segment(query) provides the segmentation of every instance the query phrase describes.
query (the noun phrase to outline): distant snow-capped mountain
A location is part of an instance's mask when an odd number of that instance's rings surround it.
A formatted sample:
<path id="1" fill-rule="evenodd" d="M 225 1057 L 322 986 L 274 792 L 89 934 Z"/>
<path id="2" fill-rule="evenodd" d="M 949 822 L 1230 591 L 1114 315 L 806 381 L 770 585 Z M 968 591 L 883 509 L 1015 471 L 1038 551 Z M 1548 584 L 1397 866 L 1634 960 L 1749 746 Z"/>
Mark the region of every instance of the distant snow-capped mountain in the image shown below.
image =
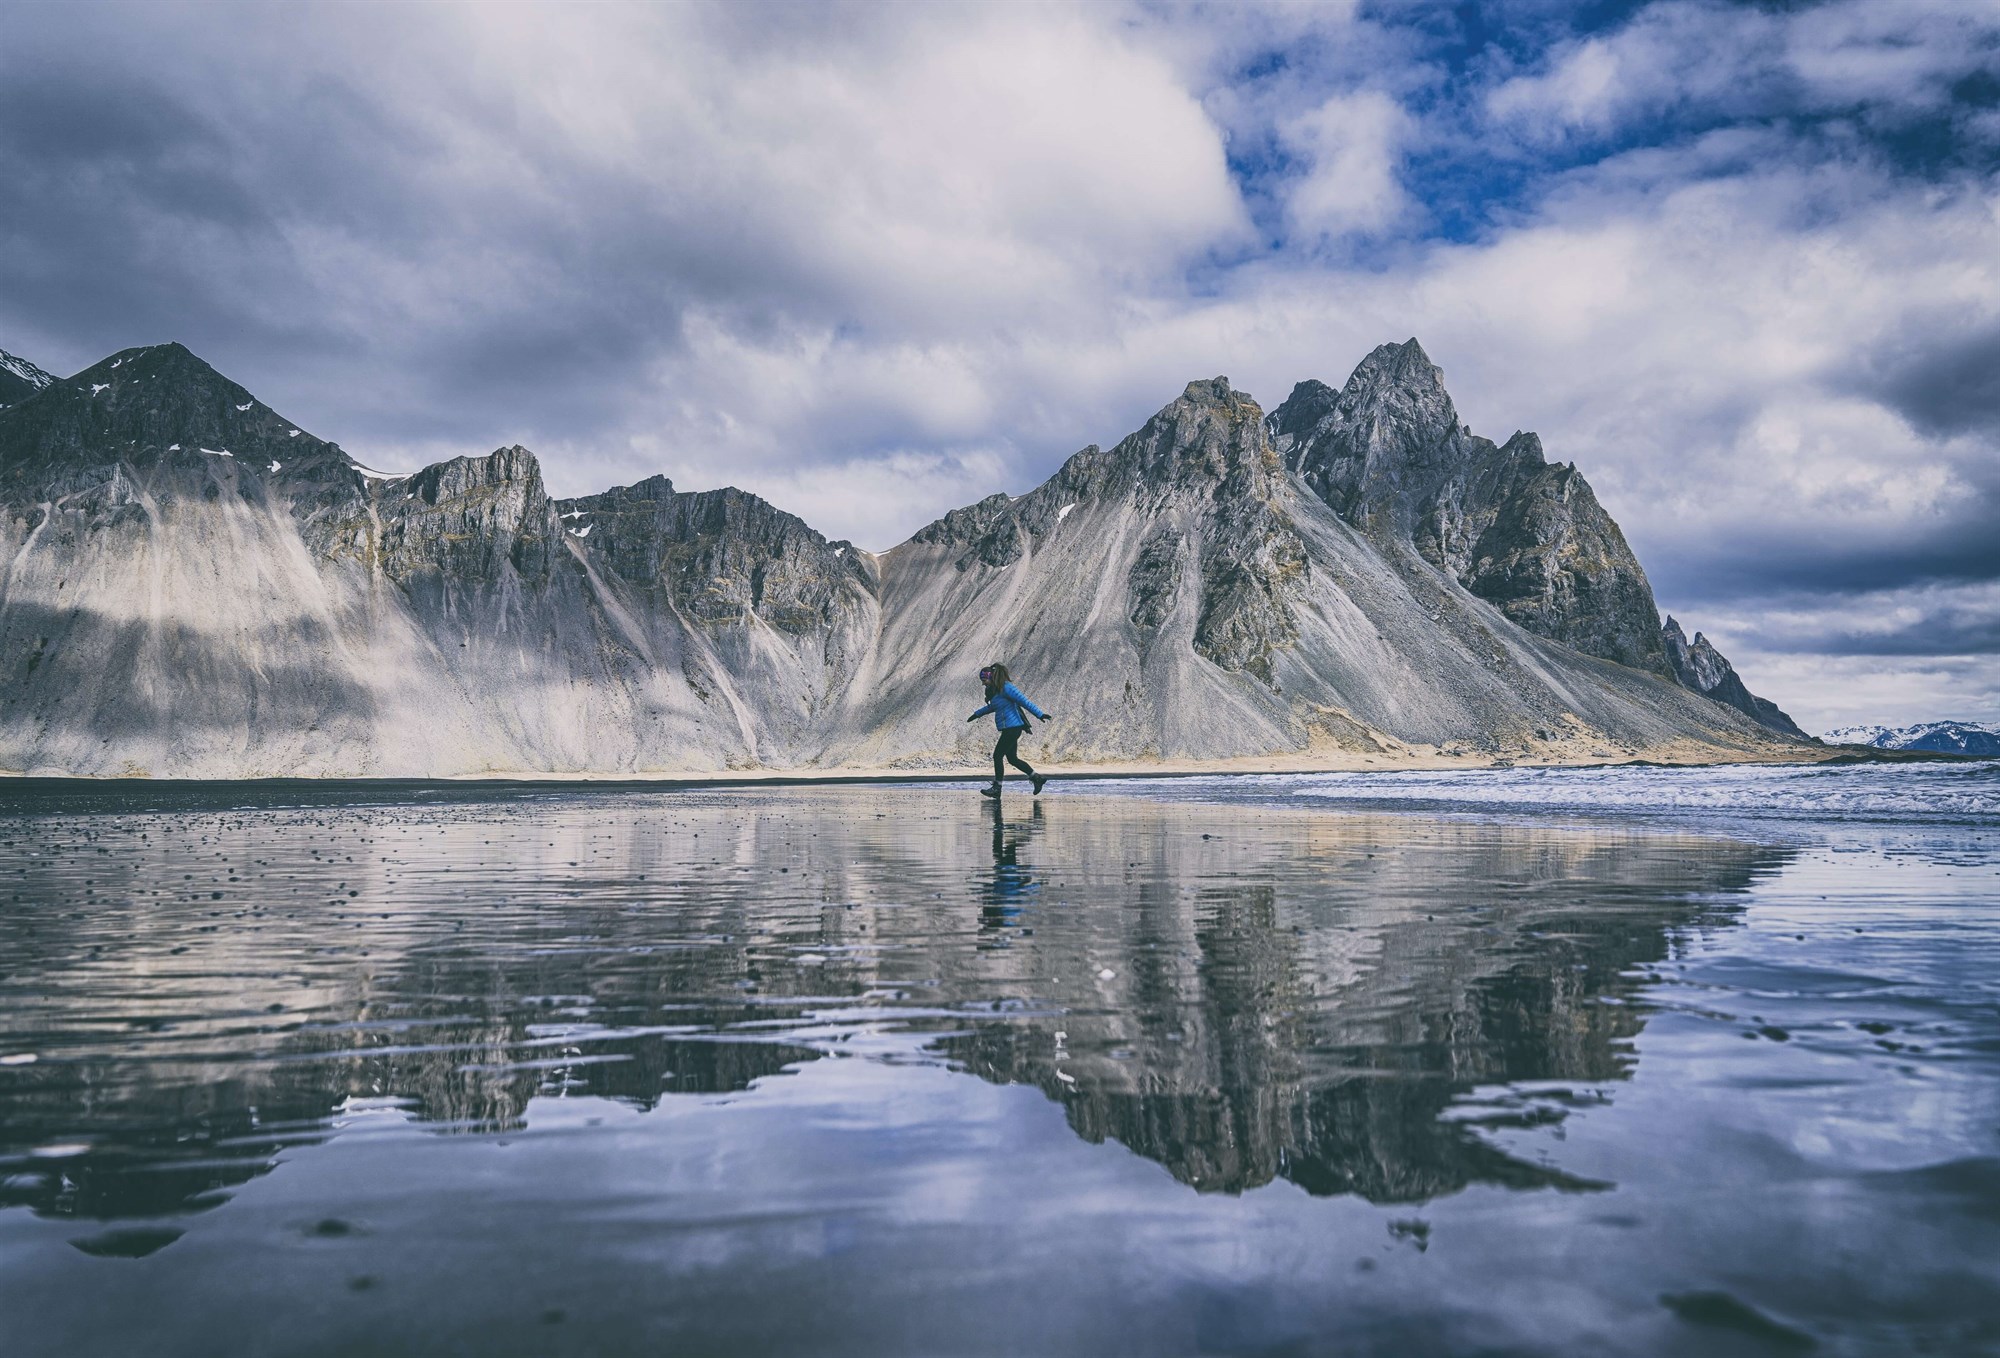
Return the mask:
<path id="1" fill-rule="evenodd" d="M 1849 727 L 1827 732 L 1824 738 L 1827 743 L 1867 745 L 1887 749 L 1905 749 L 2000 757 L 2000 727 L 1974 722 L 1941 721 L 1896 728 L 1877 725 Z"/>

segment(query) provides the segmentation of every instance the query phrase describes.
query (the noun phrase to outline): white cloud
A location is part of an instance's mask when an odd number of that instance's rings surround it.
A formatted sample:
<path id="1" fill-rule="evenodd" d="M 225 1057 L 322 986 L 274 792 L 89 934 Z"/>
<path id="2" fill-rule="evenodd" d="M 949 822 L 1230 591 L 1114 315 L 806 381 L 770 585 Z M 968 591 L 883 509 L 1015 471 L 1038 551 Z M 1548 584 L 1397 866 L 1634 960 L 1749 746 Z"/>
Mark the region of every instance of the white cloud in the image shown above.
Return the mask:
<path id="1" fill-rule="evenodd" d="M 1657 0 L 1616 31 L 1561 43 L 1533 70 L 1497 84 L 1485 97 L 1487 115 L 1534 145 L 1611 133 L 1623 124 L 1677 109 L 1700 107 L 1712 115 L 1766 114 L 1780 107 L 1808 113 L 1845 112 L 1873 104 L 1897 118 L 1943 103 L 1949 80 L 1989 63 L 1993 13 L 1955 0 L 1843 0 L 1785 13 L 1738 5 Z"/>
<path id="2" fill-rule="evenodd" d="M 1957 0 L 1848 0 L 1841 4 L 1807 8 L 1787 18 L 1782 27 L 1784 67 L 1810 90 L 1815 98 L 1838 108 L 1888 100 L 1903 105 L 1944 103 L 1950 78 L 1990 65 L 1994 12 L 1991 6 Z"/>
<path id="3" fill-rule="evenodd" d="M 1574 129 L 1607 130 L 1621 107 L 1635 96 L 1626 48 L 1599 38 L 1576 45 L 1544 74 L 1518 77 L 1496 88 L 1487 99 L 1488 112 L 1499 121 L 1521 127 L 1537 140 L 1553 140 Z"/>
<path id="4" fill-rule="evenodd" d="M 1299 242 L 1308 243 L 1358 233 L 1383 231 L 1408 209 L 1408 201 L 1396 175 L 1403 144 L 1412 132 L 1412 121 L 1395 101 L 1379 91 L 1335 95 L 1313 110 L 1286 121 L 1279 130 L 1283 143 L 1307 164 L 1304 172 L 1289 183 L 1286 200 L 1286 219 Z"/>
<path id="5" fill-rule="evenodd" d="M 1166 63 L 1079 19 L 1051 11 L 1037 24 L 1009 23 L 1006 11 L 907 8 L 820 34 L 812 44 L 733 40 L 699 10 L 613 8 L 613 20 L 578 25 L 538 9 L 511 25 L 495 25 L 482 6 L 453 8 L 443 45 L 468 44 L 477 55 L 478 85 L 435 100 L 403 88 L 378 92 L 385 101 L 423 105 L 447 127 L 458 191 L 563 209 L 558 223 L 585 238 L 608 226 L 652 234 L 661 282 L 724 297 L 917 333 L 952 333 L 973 313 L 986 324 L 1044 323 L 1049 306 L 1110 287 L 1138 287 L 1247 225 L 1214 129 Z M 492 118 L 490 88 L 559 91 L 560 98 L 522 97 L 503 121 Z M 571 203 L 571 190 L 602 196 Z"/>

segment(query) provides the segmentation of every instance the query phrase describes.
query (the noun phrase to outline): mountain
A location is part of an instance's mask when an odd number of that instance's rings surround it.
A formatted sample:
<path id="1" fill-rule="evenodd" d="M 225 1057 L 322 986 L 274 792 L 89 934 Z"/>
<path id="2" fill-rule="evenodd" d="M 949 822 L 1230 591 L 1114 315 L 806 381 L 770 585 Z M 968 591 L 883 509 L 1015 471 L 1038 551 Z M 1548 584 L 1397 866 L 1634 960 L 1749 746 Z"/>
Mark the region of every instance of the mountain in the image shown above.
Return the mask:
<path id="1" fill-rule="evenodd" d="M 1898 728 L 1871 726 L 1844 728 L 1827 732 L 1823 740 L 1830 744 L 1855 744 L 1895 750 L 1919 750 L 2000 758 L 2000 727 L 1976 722 L 1939 721 Z"/>
<path id="2" fill-rule="evenodd" d="M 1672 675 L 1683 685 L 1743 712 L 1776 732 L 1799 739 L 1811 739 L 1793 720 L 1773 703 L 1750 692 L 1730 664 L 1699 631 L 1691 644 L 1678 622 L 1670 615 L 1661 627 L 1661 636 Z"/>
<path id="3" fill-rule="evenodd" d="M 1524 628 L 1588 654 L 1660 673 L 1791 738 L 1808 738 L 1777 706 L 1750 693 L 1726 661 L 1699 635 L 1691 649 L 1671 618 L 1663 628 L 1648 580 L 1622 533 L 1573 464 L 1549 464 L 1535 434 L 1519 432 L 1499 446 L 1461 425 L 1438 368 L 1413 339 L 1371 352 L 1338 393 L 1316 380 L 1300 383 L 1269 420 L 1273 440 L 1293 471 L 1333 509 L 1392 556 L 1410 550 Z"/>
<path id="4" fill-rule="evenodd" d="M 1055 749 L 1068 758 L 1183 757 L 1461 743 L 1496 753 L 1582 742 L 1619 749 L 1748 734 L 1740 720 L 1647 671 L 1585 655 L 1525 629 L 1411 549 L 1397 550 L 1349 522 L 1286 463 L 1260 407 L 1219 378 L 1197 382 L 1115 449 L 1084 448 L 1041 487 L 1017 499 L 993 498 L 935 523 L 881 559 L 882 638 L 874 669 L 851 689 L 847 725 L 897 737 L 866 740 L 852 752 L 872 763 L 909 748 L 937 749 L 962 716 L 965 677 L 996 655 L 1025 675 L 1060 677 L 1049 705 L 1067 717 L 1048 728 Z"/>
<path id="5" fill-rule="evenodd" d="M 0 413 L 0 644 L 12 670 L 0 695 L 0 766 L 18 771 L 191 776 L 633 772 L 845 766 L 977 767 L 991 730 L 966 724 L 981 664 L 1004 658 L 1058 717 L 1038 735 L 1037 756 L 1061 762 L 1448 750 L 1514 757 L 1702 757 L 1769 752 L 1776 737 L 1745 714 L 1674 681 L 1642 570 L 1574 467 L 1547 464 L 1531 434 L 1498 446 L 1462 430 L 1436 370 L 1413 341 L 1376 350 L 1340 391 L 1305 383 L 1272 416 L 1222 378 L 1198 381 L 1115 448 L 1085 447 L 1039 488 L 957 509 L 889 552 L 865 553 L 740 490 L 682 492 L 663 476 L 569 501 L 549 497 L 533 454 L 515 446 L 398 475 L 373 470 L 284 418 L 177 344 L 126 350 Z"/>
<path id="6" fill-rule="evenodd" d="M 1270 418 L 1271 434 L 1289 467 L 1347 522 L 1392 552 L 1412 551 L 1526 629 L 1590 654 L 1666 675 L 1651 587 L 1622 534 L 1572 464 L 1548 464 L 1536 435 L 1517 432 L 1502 446 L 1472 434 L 1459 420 L 1440 371 L 1413 339 L 1371 352 L 1338 393 L 1316 380 L 1301 383 Z"/>
<path id="7" fill-rule="evenodd" d="M 55 380 L 53 376 L 26 360 L 0 349 L 0 409 L 17 404 L 49 385 Z"/>

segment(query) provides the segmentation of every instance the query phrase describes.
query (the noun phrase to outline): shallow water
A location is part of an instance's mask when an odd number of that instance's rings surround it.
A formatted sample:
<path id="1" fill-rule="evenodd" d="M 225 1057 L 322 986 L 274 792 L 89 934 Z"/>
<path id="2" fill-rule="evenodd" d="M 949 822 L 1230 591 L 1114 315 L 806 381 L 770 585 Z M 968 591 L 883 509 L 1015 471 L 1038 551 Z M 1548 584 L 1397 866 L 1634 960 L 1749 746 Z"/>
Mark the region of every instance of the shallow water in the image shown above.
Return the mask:
<path id="1" fill-rule="evenodd" d="M 2000 1350 L 2000 847 L 1991 816 L 1862 768 L 1835 772 L 1816 806 L 1786 771 L 1713 779 L 1458 773 L 1395 786 L 1304 780 L 1188 781 L 984 804 L 964 786 L 703 791 L 96 789 L 15 794 L 0 821 L 0 1352 L 197 1354 L 478 1353 L 1973 1353 Z"/>

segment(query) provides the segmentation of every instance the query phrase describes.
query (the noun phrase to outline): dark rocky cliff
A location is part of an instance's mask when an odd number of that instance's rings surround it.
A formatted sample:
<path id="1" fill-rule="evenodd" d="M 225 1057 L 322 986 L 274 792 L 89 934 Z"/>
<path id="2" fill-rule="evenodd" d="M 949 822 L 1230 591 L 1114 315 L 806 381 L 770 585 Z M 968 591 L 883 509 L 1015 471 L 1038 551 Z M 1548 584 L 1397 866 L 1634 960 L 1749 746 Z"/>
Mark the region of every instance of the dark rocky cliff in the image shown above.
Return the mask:
<path id="1" fill-rule="evenodd" d="M 1662 626 L 1663 645 L 1673 675 L 1681 684 L 1715 701 L 1744 712 L 1763 725 L 1788 737 L 1812 739 L 1773 702 L 1751 693 L 1725 657 L 1698 631 L 1690 644 L 1680 624 L 1670 615 Z"/>
<path id="2" fill-rule="evenodd" d="M 736 488 L 690 493 L 678 492 L 665 476 L 655 476 L 630 486 L 558 503 L 567 533 L 631 585 L 662 591 L 691 618 L 708 625 L 744 622 L 753 616 L 787 633 L 802 634 L 832 626 L 856 590 L 873 589 L 865 558 L 845 542 L 830 542 L 798 518 Z"/>
<path id="3" fill-rule="evenodd" d="M 1193 641 L 1195 652 L 1227 672 L 1248 672 L 1267 684 L 1274 683 L 1274 655 L 1294 643 L 1299 629 L 1297 614 L 1307 563 L 1307 550 L 1283 504 L 1286 475 L 1263 430 L 1264 413 L 1253 399 L 1221 378 L 1189 384 L 1183 396 L 1112 452 L 1113 465 L 1158 496 L 1161 506 L 1181 502 L 1200 506 L 1207 517 L 1197 551 L 1175 561 L 1174 575 L 1184 568 L 1198 581 L 1199 595 Z M 1142 566 L 1133 573 L 1129 616 L 1137 623 L 1160 612 L 1158 579 L 1149 577 L 1150 562 L 1142 555 Z M 1175 538 L 1165 525 L 1147 544 L 1157 559 Z"/>
<path id="4" fill-rule="evenodd" d="M 427 467 L 411 476 L 374 485 L 372 510 L 379 529 L 375 548 L 379 566 L 391 579 L 407 583 L 431 574 L 464 584 L 491 583 L 508 570 L 524 580 L 543 580 L 567 562 L 553 500 L 546 493 L 536 458 L 517 444 L 480 458 L 463 457 Z"/>
<path id="5" fill-rule="evenodd" d="M 1438 370 L 1415 340 L 1379 347 L 1362 362 L 1339 392 L 1317 381 L 1302 382 L 1270 418 L 1270 433 L 1290 468 L 1345 520 L 1380 541 L 1405 544 L 1526 629 L 1583 652 L 1662 674 L 1668 673 L 1651 586 L 1620 531 L 1573 464 L 1547 464 L 1538 437 L 1520 432 L 1499 446 L 1463 427 Z"/>

